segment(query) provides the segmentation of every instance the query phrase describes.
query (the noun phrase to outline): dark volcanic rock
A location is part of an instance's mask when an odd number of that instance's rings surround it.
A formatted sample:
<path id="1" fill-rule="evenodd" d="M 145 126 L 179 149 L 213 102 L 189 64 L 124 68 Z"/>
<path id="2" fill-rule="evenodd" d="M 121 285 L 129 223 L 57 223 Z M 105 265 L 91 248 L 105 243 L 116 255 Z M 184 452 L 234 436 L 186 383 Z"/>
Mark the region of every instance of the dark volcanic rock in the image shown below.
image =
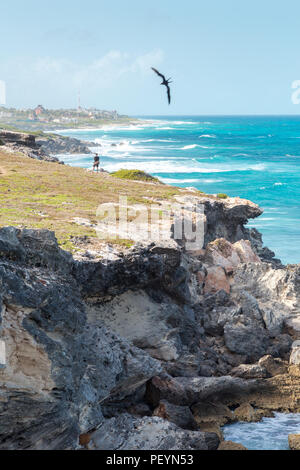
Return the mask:
<path id="1" fill-rule="evenodd" d="M 154 411 L 154 416 L 158 416 L 171 422 L 184 429 L 195 430 L 197 429 L 197 424 L 191 411 L 188 406 L 178 406 L 170 403 L 165 400 L 162 400 Z"/>
<path id="2" fill-rule="evenodd" d="M 219 377 L 180 377 L 174 378 L 162 377 L 155 377 L 147 384 L 146 400 L 153 406 L 158 406 L 161 400 L 165 400 L 176 405 L 185 406 L 192 406 L 193 404 L 207 400 L 213 401 L 220 400 L 224 397 L 245 394 L 254 389 L 259 385 L 256 381 L 245 381 L 239 378 L 234 378 L 229 376 Z"/>
<path id="3" fill-rule="evenodd" d="M 84 143 L 79 140 L 75 138 L 67 137 L 63 137 L 59 135 L 53 137 L 40 137 L 36 139 L 36 143 L 40 146 L 43 151 L 48 154 L 90 154 L 91 152 L 88 146 L 90 144 L 94 146 L 94 143 Z"/>
<path id="4" fill-rule="evenodd" d="M 0 229 L 0 239 L 3 243 L 0 262 L 0 292 L 4 307 L 1 314 L 1 340 L 5 343 L 7 351 L 7 364 L 0 372 L 1 382 L 10 386 L 1 388 L 0 449 L 37 449 L 41 448 L 54 449 L 75 448 L 80 433 L 85 432 L 99 424 L 102 420 L 101 401 L 113 396 L 121 398 L 130 394 L 153 376 L 162 371 L 159 362 L 103 326 L 87 324 L 86 307 L 81 297 L 76 280 L 71 274 L 73 263 L 69 254 L 59 249 L 51 232 L 7 229 Z M 5 237 L 10 239 L 5 251 Z"/>

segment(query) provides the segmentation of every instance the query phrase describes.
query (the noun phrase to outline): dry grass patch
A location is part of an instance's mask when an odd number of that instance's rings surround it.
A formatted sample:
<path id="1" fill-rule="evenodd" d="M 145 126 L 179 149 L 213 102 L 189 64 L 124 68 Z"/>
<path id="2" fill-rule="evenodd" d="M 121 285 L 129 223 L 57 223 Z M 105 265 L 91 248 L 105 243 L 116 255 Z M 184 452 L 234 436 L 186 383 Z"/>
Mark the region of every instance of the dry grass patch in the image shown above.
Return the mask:
<path id="1" fill-rule="evenodd" d="M 129 204 L 141 203 L 150 204 L 155 200 L 167 200 L 171 202 L 174 196 L 182 193 L 181 189 L 167 185 L 148 182 L 140 182 L 114 177 L 105 173 L 93 173 L 81 168 L 35 160 L 19 154 L 11 154 L 0 150 L 0 226 L 10 225 L 31 228 L 45 228 L 55 231 L 60 244 L 66 249 L 73 251 L 72 238 L 86 236 L 97 239 L 95 231 L 93 227 L 78 225 L 72 220 L 76 217 L 87 219 L 92 223 L 97 223 L 96 214 L 97 207 L 103 203 L 119 201 L 119 195 L 127 196 Z M 114 242 L 129 246 L 130 240 L 118 240 Z"/>

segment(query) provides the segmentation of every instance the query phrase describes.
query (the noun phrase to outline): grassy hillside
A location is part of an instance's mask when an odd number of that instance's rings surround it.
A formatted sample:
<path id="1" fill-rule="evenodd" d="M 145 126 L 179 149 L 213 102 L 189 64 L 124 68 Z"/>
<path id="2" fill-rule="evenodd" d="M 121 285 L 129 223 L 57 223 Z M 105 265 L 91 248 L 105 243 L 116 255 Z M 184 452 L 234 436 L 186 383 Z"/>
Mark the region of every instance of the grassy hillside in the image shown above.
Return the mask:
<path id="1" fill-rule="evenodd" d="M 76 217 L 88 219 L 92 223 L 97 223 L 96 216 L 96 210 L 100 203 L 118 202 L 119 195 L 127 196 L 129 204 L 141 203 L 148 204 L 152 202 L 151 198 L 160 199 L 171 201 L 174 195 L 183 193 L 178 188 L 154 182 L 138 181 L 114 177 L 106 173 L 92 173 L 80 168 L 76 168 L 61 164 L 35 160 L 18 154 L 11 154 L 3 152 L 0 147 L 0 226 L 10 225 L 31 228 L 47 228 L 55 231 L 60 244 L 66 249 L 73 250 L 72 237 L 77 237 L 87 236 L 97 240 L 94 228 L 77 224 L 72 220 Z M 120 239 L 118 243 L 128 243 Z"/>

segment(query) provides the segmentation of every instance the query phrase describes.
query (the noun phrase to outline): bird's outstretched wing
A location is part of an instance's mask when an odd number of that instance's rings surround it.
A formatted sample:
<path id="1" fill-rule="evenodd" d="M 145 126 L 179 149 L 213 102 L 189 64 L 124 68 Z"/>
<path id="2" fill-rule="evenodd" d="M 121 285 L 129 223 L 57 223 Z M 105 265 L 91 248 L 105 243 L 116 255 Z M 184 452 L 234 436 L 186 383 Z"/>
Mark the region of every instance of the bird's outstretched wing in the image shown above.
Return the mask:
<path id="1" fill-rule="evenodd" d="M 153 67 L 151 67 L 154 72 L 164 80 L 165 80 L 165 76 L 158 71 L 158 70 Z"/>
<path id="2" fill-rule="evenodd" d="M 169 105 L 171 103 L 171 99 L 170 88 L 168 85 L 167 88 L 168 101 Z"/>

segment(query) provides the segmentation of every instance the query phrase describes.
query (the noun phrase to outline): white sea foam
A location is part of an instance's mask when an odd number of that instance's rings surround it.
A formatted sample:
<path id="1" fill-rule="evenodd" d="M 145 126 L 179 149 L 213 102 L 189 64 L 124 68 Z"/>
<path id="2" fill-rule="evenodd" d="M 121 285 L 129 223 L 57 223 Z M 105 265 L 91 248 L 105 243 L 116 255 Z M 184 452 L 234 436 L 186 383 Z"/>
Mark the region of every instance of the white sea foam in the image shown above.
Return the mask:
<path id="1" fill-rule="evenodd" d="M 131 169 L 135 169 L 137 168 L 154 174 L 159 173 L 191 173 L 191 172 L 203 174 L 221 173 L 236 171 L 247 171 L 252 170 L 259 171 L 263 171 L 265 167 L 263 164 L 260 164 L 252 166 L 246 166 L 242 167 L 231 165 L 215 167 L 204 167 L 200 164 L 187 166 L 185 161 L 178 162 L 178 160 L 162 160 L 152 161 L 149 157 L 148 161 L 129 161 L 117 163 L 109 163 L 104 166 L 109 171 L 114 171 L 120 168 Z"/>
<path id="2" fill-rule="evenodd" d="M 187 145 L 181 148 L 183 150 L 191 149 L 199 147 L 197 144 L 193 144 L 191 145 Z"/>
<path id="3" fill-rule="evenodd" d="M 97 144 L 100 144 L 100 148 L 99 152 L 103 155 L 110 156 L 108 155 L 118 153 L 125 154 L 123 153 L 146 152 L 152 152 L 154 148 L 148 147 L 144 147 L 135 145 L 140 141 L 129 141 L 127 140 L 119 142 L 112 141 L 100 139 L 97 138 L 93 141 Z"/>
<path id="4" fill-rule="evenodd" d="M 200 182 L 209 183 L 217 183 L 225 181 L 222 179 L 202 179 L 204 180 L 200 180 Z"/>
<path id="5" fill-rule="evenodd" d="M 162 177 L 159 179 L 166 183 L 170 184 L 195 183 L 199 182 L 201 180 L 197 179 L 190 179 L 172 178 L 168 178 Z"/>
<path id="6" fill-rule="evenodd" d="M 200 138 L 216 138 L 216 135 L 207 134 L 203 134 L 198 137 Z"/>
<path id="7" fill-rule="evenodd" d="M 273 418 L 263 418 L 259 423 L 252 423 L 240 422 L 228 425 L 223 427 L 224 439 L 242 443 L 247 448 L 251 450 L 289 450 L 288 439 L 288 435 L 298 433 L 300 432 L 300 414 L 284 413 L 275 412 Z"/>
<path id="8" fill-rule="evenodd" d="M 192 121 L 166 121 L 170 124 L 181 125 L 193 125 L 198 124 L 198 122 Z"/>

